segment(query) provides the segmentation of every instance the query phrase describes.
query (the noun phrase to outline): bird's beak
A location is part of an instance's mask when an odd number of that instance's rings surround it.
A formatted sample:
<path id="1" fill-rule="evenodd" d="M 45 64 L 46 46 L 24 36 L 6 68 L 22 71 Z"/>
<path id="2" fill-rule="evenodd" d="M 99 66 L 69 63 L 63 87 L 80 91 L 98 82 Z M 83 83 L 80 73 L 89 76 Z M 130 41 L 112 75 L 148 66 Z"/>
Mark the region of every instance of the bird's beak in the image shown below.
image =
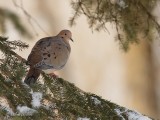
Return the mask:
<path id="1" fill-rule="evenodd" d="M 69 39 L 73 42 L 74 42 L 72 38 Z"/>

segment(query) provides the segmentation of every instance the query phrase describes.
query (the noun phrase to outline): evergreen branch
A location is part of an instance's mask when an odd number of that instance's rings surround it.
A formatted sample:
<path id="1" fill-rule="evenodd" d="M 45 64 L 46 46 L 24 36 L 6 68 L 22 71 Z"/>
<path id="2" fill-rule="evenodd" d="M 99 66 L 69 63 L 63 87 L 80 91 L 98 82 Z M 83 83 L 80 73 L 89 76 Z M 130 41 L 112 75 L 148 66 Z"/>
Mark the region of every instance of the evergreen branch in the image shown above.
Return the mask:
<path id="1" fill-rule="evenodd" d="M 145 11 L 148 16 L 148 18 L 152 20 L 155 24 L 158 32 L 160 35 L 160 24 L 156 21 L 154 16 L 150 13 L 140 1 L 138 1 L 139 4 L 141 8 Z"/>
<path id="2" fill-rule="evenodd" d="M 151 29 L 157 28 L 154 30 L 157 30 L 160 35 L 160 26 L 153 15 L 152 15 L 150 11 L 154 9 L 156 2 L 156 0 L 151 1 L 147 0 L 139 1 L 141 0 L 118 0 L 114 1 L 108 0 L 97 0 L 93 1 L 89 0 L 78 0 L 74 2 L 73 1 L 74 6 L 72 6 L 76 14 L 77 8 L 78 8 L 79 15 L 85 15 L 88 21 L 89 26 L 92 31 L 95 27 L 95 30 L 107 30 L 105 24 L 109 22 L 114 22 L 116 31 L 117 31 L 117 38 L 123 50 L 127 51 L 129 47 L 129 45 L 135 43 L 139 43 L 139 35 L 145 35 L 146 40 L 150 39 L 153 39 L 154 36 L 152 35 L 153 33 Z M 122 39 L 121 35 L 122 36 L 123 34 L 124 38 Z M 75 6 L 77 7 L 75 9 L 74 5 Z M 115 20 L 116 17 L 116 22 Z"/>
<path id="3" fill-rule="evenodd" d="M 81 90 L 74 85 L 66 81 L 61 78 L 55 79 L 51 78 L 47 75 L 43 73 L 41 74 L 43 75 L 45 84 L 47 85 L 53 94 L 54 95 L 54 103 L 56 103 L 56 107 L 57 107 L 59 111 L 64 117 L 65 120 L 66 116 L 70 119 L 71 119 L 71 117 L 75 118 L 78 116 L 90 118 L 91 120 L 98 119 L 111 120 L 115 120 L 128 119 L 128 115 L 127 112 L 135 112 L 125 109 L 127 108 L 121 107 L 109 101 L 103 99 L 95 94 L 87 93 Z M 117 114 L 116 109 L 121 111 L 124 114 L 121 114 L 121 117 Z M 55 93 L 57 94 L 57 92 L 60 96 L 56 96 Z M 65 93 L 61 96 L 61 93 L 63 92 Z M 59 88 L 62 86 L 62 89 Z M 59 87 L 58 88 L 58 89 L 55 88 Z"/>
<path id="4" fill-rule="evenodd" d="M 20 60 L 20 61 L 25 62 L 27 61 L 19 55 L 15 53 L 12 49 L 13 47 L 10 46 L 13 45 L 14 45 L 16 49 L 18 46 L 20 49 L 24 48 L 28 48 L 28 45 L 24 43 L 16 41 L 7 41 L 8 38 L 2 37 L 0 37 L 0 50 L 4 53 L 9 55 L 9 54 L 14 56 Z"/>
<path id="5" fill-rule="evenodd" d="M 39 84 L 37 83 L 32 86 L 29 88 L 24 85 L 21 81 L 24 74 L 19 76 L 22 76 L 17 78 L 16 74 L 20 74 L 20 73 L 19 69 L 23 71 L 25 65 L 21 65 L 22 62 L 26 63 L 26 60 L 13 51 L 7 49 L 7 52 L 4 50 L 2 51 L 7 53 L 5 54 L 14 55 L 9 57 L 9 60 L 5 60 L 1 62 L 7 65 L 3 65 L 9 68 L 7 69 L 12 70 L 9 75 L 7 74 L 2 72 L 2 68 L 0 68 L 0 95 L 6 99 L 7 100 L 10 107 L 14 112 L 15 113 L 12 117 L 10 114 L 11 119 L 16 119 L 17 117 L 20 119 L 28 119 L 37 120 L 37 119 L 41 120 L 45 119 L 50 120 L 54 119 L 56 120 L 63 119 L 76 120 L 79 118 L 87 118 L 91 120 L 101 119 L 104 120 L 120 120 L 129 119 L 130 115 L 131 114 L 136 115 L 136 118 L 141 117 L 146 117 L 136 112 L 120 106 L 113 103 L 109 101 L 105 100 L 98 96 L 94 94 L 85 92 L 80 89 L 73 84 L 68 82 L 61 78 L 54 79 L 48 75 L 43 72 L 41 72 L 42 76 L 43 76 L 44 84 Z M 35 108 L 32 104 L 33 97 L 32 96 L 31 90 L 35 92 L 35 91 L 42 92 L 43 94 L 43 101 L 39 101 L 41 102 L 41 106 L 37 108 Z M 30 107 L 27 109 L 30 109 L 35 112 L 36 111 L 34 114 L 29 116 L 24 113 L 19 114 L 17 114 L 17 107 L 21 105 L 22 106 Z M 17 65 L 18 68 L 12 69 L 14 65 Z M 10 81 L 6 80 L 7 79 L 3 76 L 9 77 Z M 3 49 L 6 48 L 5 43 Z M 4 115 L 8 115 L 7 113 Z M 46 102 L 47 100 L 48 104 Z"/>
<path id="6" fill-rule="evenodd" d="M 1 73 L 0 75 L 0 79 L 1 87 L 3 90 L 8 90 L 6 91 L 11 92 L 9 91 L 10 87 L 5 84 L 5 79 Z M 14 105 L 13 104 L 10 99 L 8 99 L 5 93 L 5 91 L 3 92 L 1 97 L 4 97 L 7 101 L 10 107 L 10 109 L 11 107 L 14 112 L 16 109 Z"/>
<path id="7" fill-rule="evenodd" d="M 75 24 L 75 20 L 77 17 L 78 15 L 79 17 L 79 13 L 80 7 L 78 6 L 76 6 L 74 16 L 73 14 L 73 18 L 72 16 L 69 21 L 71 22 L 69 22 L 70 26 L 73 26 Z M 71 4 L 74 8 L 75 6 L 74 2 L 73 1 Z"/>

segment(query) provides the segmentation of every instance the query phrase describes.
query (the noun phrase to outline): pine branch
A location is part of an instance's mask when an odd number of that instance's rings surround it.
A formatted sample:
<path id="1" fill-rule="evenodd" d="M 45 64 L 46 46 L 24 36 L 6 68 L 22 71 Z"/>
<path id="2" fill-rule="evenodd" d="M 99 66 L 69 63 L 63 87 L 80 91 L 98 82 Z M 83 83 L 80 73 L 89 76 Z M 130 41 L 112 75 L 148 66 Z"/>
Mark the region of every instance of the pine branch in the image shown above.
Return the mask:
<path id="1" fill-rule="evenodd" d="M 148 18 L 152 20 L 154 23 L 159 34 L 160 34 L 160 25 L 156 20 L 154 16 L 150 13 L 140 1 L 138 1 L 139 4 L 141 8 L 145 11 L 148 16 Z"/>
<path id="2" fill-rule="evenodd" d="M 99 119 L 106 120 L 131 120 L 129 119 L 135 120 L 139 118 L 148 118 L 142 115 L 141 114 L 118 105 L 109 101 L 105 100 L 98 96 L 94 94 L 85 92 L 80 89 L 73 84 L 68 82 L 61 78 L 55 79 L 46 74 L 42 72 L 42 80 L 45 82 L 43 83 L 38 82 L 30 87 L 26 86 L 22 81 L 22 80 L 26 73 L 25 74 L 26 65 L 25 67 L 26 60 L 20 56 L 11 49 L 6 51 L 2 50 L 7 54 L 11 54 L 11 56 L 7 57 L 2 63 L 0 67 L 0 97 L 7 100 L 9 107 L 0 107 L 0 117 L 10 119 L 29 120 L 27 119 L 38 120 L 45 120 L 43 119 L 52 120 L 66 119 L 71 120 L 78 120 L 82 118 L 85 118 L 89 120 L 101 120 Z M 35 99 L 39 99 L 37 100 L 35 106 Z M 5 48 L 7 47 L 2 47 Z M 37 104 L 38 101 L 38 106 Z"/>
<path id="3" fill-rule="evenodd" d="M 20 61 L 25 62 L 26 62 L 26 60 L 14 52 L 13 49 L 15 49 L 19 48 L 19 50 L 21 50 L 25 48 L 26 48 L 30 47 L 25 43 L 20 41 L 8 41 L 8 38 L 4 37 L 1 37 L 0 35 L 0 50 L 5 54 L 12 55 L 19 59 Z"/>
<path id="4" fill-rule="evenodd" d="M 73 24 L 71 23 L 75 23 L 77 16 L 84 15 L 85 15 L 88 21 L 89 27 L 93 30 L 98 30 L 96 31 L 103 30 L 107 30 L 105 24 L 106 26 L 106 23 L 110 22 L 115 24 L 115 28 L 117 32 L 117 39 L 115 39 L 119 41 L 121 48 L 125 51 L 129 50 L 128 49 L 130 44 L 137 43 L 140 41 L 139 36 L 142 35 L 147 39 L 145 40 L 150 40 L 154 39 L 154 34 L 153 30 L 157 31 L 160 35 L 160 24 L 156 21 L 156 17 L 151 14 L 151 12 L 155 7 L 155 6 L 158 1 L 159 0 L 151 0 L 153 1 L 147 0 L 117 0 L 113 1 L 109 0 L 93 0 L 95 1 L 87 0 L 78 0 L 71 3 L 73 9 L 75 13 L 71 19 L 70 23 L 71 27 Z M 124 37 L 122 39 L 121 35 L 122 36 Z"/>

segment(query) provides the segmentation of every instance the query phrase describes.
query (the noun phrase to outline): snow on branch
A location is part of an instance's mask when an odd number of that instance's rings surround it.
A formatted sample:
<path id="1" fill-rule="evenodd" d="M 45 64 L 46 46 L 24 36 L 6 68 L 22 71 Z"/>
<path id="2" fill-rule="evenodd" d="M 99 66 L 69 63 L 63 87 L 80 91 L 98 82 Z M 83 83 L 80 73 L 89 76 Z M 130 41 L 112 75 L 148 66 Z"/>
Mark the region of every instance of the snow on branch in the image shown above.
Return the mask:
<path id="1" fill-rule="evenodd" d="M 32 106 L 37 108 L 41 106 L 42 94 L 41 92 L 33 92 L 32 95 L 32 103 L 31 101 Z"/>

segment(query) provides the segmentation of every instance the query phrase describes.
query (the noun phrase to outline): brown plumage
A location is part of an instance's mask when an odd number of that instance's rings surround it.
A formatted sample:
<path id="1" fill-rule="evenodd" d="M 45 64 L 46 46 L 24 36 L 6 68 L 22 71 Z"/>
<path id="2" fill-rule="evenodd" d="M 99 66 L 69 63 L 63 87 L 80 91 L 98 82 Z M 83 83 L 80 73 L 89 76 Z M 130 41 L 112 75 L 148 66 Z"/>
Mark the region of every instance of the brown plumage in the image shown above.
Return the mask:
<path id="1" fill-rule="evenodd" d="M 54 72 L 55 70 L 59 70 L 63 68 L 67 61 L 69 57 L 71 49 L 69 42 L 69 40 L 71 40 L 73 41 L 71 37 L 73 36 L 69 30 L 63 30 L 56 36 L 43 38 L 38 41 L 33 48 L 29 56 L 28 55 L 27 63 L 30 67 L 29 71 L 24 81 L 25 83 L 29 85 L 35 83 L 38 78 L 40 74 L 41 70 L 49 74 Z"/>

